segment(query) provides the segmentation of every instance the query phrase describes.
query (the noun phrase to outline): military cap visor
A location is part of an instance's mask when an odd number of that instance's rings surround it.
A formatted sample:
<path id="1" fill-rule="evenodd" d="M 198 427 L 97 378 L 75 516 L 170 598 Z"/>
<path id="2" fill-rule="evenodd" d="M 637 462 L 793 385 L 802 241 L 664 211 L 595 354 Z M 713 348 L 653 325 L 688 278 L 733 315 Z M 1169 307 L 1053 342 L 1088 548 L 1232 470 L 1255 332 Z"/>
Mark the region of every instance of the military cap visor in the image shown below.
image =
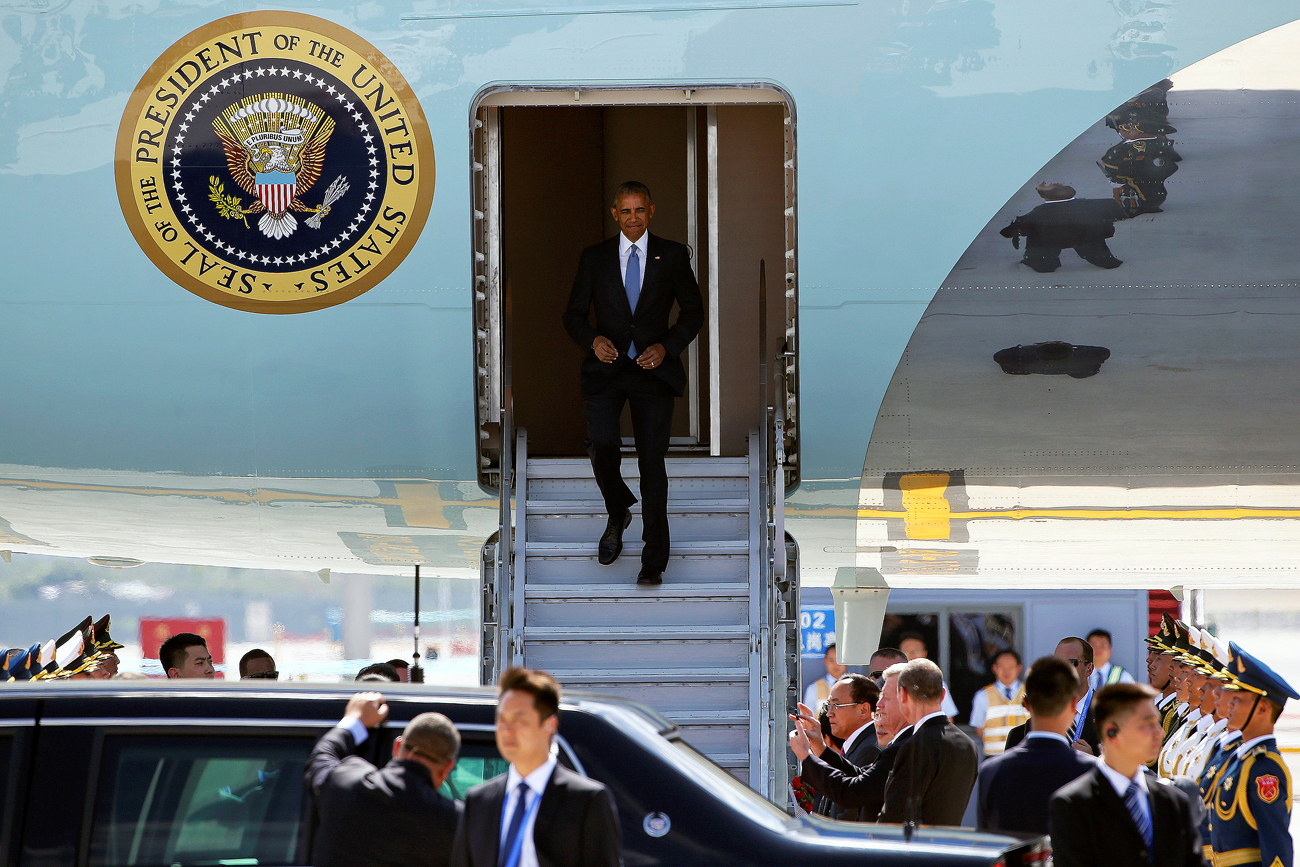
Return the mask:
<path id="1" fill-rule="evenodd" d="M 1300 694 L 1279 675 L 1261 661 L 1240 648 L 1235 642 L 1230 645 L 1233 652 L 1233 660 L 1229 668 L 1240 688 L 1262 696 L 1280 706 L 1285 705 L 1286 700 L 1300 698 Z"/>

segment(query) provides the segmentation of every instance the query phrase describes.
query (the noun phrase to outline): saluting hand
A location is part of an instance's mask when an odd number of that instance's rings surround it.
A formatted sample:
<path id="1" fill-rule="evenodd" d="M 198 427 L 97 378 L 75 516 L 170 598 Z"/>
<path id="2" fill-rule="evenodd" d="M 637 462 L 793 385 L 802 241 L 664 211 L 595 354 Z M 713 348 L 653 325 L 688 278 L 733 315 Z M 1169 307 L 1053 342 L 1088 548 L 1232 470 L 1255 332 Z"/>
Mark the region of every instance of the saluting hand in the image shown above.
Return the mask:
<path id="1" fill-rule="evenodd" d="M 355 717 L 368 729 L 375 728 L 385 721 L 390 709 L 383 699 L 382 694 L 375 692 L 362 692 L 354 695 L 349 701 L 346 708 L 345 717 Z"/>
<path id="2" fill-rule="evenodd" d="M 592 349 L 599 360 L 605 363 L 611 363 L 618 358 L 618 352 L 612 341 L 603 336 L 597 336 L 593 342 Z"/>

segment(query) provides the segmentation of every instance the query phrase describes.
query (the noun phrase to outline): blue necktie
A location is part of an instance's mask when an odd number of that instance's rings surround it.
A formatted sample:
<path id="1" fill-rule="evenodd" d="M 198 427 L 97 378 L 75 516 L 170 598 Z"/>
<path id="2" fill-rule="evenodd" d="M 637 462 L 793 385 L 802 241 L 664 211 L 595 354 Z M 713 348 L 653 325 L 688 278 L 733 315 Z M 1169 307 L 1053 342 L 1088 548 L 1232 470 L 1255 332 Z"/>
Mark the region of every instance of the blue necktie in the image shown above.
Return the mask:
<path id="1" fill-rule="evenodd" d="M 530 791 L 526 783 L 521 781 L 516 790 L 517 798 L 516 806 L 511 818 L 503 844 L 499 854 L 498 865 L 505 865 L 510 854 L 513 850 L 526 814 L 527 796 Z"/>
<path id="2" fill-rule="evenodd" d="M 1146 814 L 1140 807 L 1139 799 L 1144 798 L 1145 794 L 1138 782 L 1134 779 L 1131 783 L 1124 796 L 1125 804 L 1137 827 L 1146 845 L 1147 860 L 1151 862 L 1153 855 L 1153 833 L 1151 824 Z"/>
<path id="3" fill-rule="evenodd" d="M 639 260 L 638 248 L 634 243 L 631 247 L 625 277 L 625 288 L 630 310 L 635 313 L 641 287 L 641 270 Z M 629 344 L 628 355 L 635 360 L 638 354 L 634 344 Z"/>

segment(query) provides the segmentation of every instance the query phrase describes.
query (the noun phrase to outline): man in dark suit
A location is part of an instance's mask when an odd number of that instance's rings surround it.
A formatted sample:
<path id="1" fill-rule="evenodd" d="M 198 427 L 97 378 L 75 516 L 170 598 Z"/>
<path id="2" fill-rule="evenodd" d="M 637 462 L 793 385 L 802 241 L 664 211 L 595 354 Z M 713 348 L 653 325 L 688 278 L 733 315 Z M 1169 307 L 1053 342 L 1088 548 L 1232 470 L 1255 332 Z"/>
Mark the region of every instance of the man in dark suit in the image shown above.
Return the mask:
<path id="1" fill-rule="evenodd" d="M 913 734 L 900 748 L 886 786 L 884 803 L 879 818 L 880 822 L 959 826 L 976 780 L 979 754 L 974 742 L 951 722 L 941 709 L 944 692 L 942 671 L 929 659 L 917 658 L 908 662 L 898 678 L 898 701 L 903 714 L 912 727 Z"/>
<path id="2" fill-rule="evenodd" d="M 455 765 L 461 739 L 455 727 L 443 714 L 423 713 L 413 719 L 393 745 L 393 758 L 382 770 L 351 752 L 368 738 L 368 729 L 378 727 L 388 716 L 388 707 L 379 693 L 358 693 L 349 700 L 344 718 L 318 741 L 305 768 L 306 783 L 314 795 L 319 825 L 314 836 L 310 863 L 316 867 L 358 867 L 362 865 L 448 865 L 461 805 L 437 792 Z"/>
<path id="3" fill-rule="evenodd" d="M 1112 684 L 1096 692 L 1096 718 L 1103 732 L 1102 758 L 1093 769 L 1062 788 L 1052 797 L 1049 809 L 1049 826 L 1055 864 L 1059 867 L 1203 867 L 1200 841 L 1185 794 L 1149 773 L 1144 766 L 1159 754 L 1162 736 L 1161 719 L 1154 703 L 1155 691 L 1142 684 Z"/>
<path id="4" fill-rule="evenodd" d="M 1084 639 L 1071 635 L 1059 641 L 1053 655 L 1071 664 L 1080 679 L 1079 690 L 1079 703 L 1076 718 L 1066 733 L 1075 748 L 1086 755 L 1099 756 L 1100 740 L 1091 707 L 1094 692 L 1091 687 L 1091 678 L 1093 671 L 1093 652 L 1090 644 Z M 1022 742 L 1028 732 L 1034 729 L 1033 717 L 1028 721 L 1012 729 L 1007 737 L 1007 749 L 1012 748 Z"/>
<path id="5" fill-rule="evenodd" d="M 655 210 L 648 187 L 632 181 L 618 187 L 611 210 L 620 230 L 619 235 L 584 250 L 562 322 L 572 338 L 588 352 L 581 369 L 588 433 L 586 446 L 609 517 L 599 544 L 599 562 L 607 566 L 617 560 L 636 499 L 622 478 L 620 415 L 625 404 L 629 405 L 640 473 L 644 546 L 638 584 L 658 585 L 669 558 L 670 537 L 667 513 L 668 482 L 664 460 L 669 444 L 674 398 L 683 395 L 687 375 L 679 357 L 703 325 L 703 305 L 686 246 L 651 235 L 647 230 Z M 678 308 L 677 321 L 670 326 L 669 319 L 675 302 Z M 589 319 L 594 305 L 595 325 Z"/>
<path id="6" fill-rule="evenodd" d="M 1073 667 L 1053 655 L 1034 661 L 1025 680 L 1025 704 L 1033 713 L 1035 727 L 1018 746 L 988 760 L 980 767 L 977 786 L 977 827 L 981 830 L 1043 834 L 1048 833 L 1048 801 L 1056 790 L 1093 768 L 1095 761 L 1070 746 L 1066 735 L 1076 716 L 1079 680 Z"/>
<path id="7" fill-rule="evenodd" d="M 512 667 L 500 677 L 495 741 L 502 756 L 511 762 L 509 772 L 470 789 L 466 794 L 464 814 L 454 842 L 453 867 L 621 867 L 621 832 L 613 799 L 606 786 L 559 766 L 550 746 L 559 722 L 559 684 L 544 672 Z"/>
<path id="8" fill-rule="evenodd" d="M 1075 189 L 1065 184 L 1041 183 L 1035 189 L 1045 202 L 1024 215 L 1018 217 L 999 234 L 1012 240 L 1014 248 L 1019 246 L 1019 237 L 1026 237 L 1026 248 L 1022 263 L 1039 273 L 1053 272 L 1060 267 L 1060 251 L 1065 248 L 1073 248 L 1080 257 L 1097 267 L 1112 269 L 1122 265 L 1107 246 L 1106 240 L 1114 236 L 1114 222 L 1127 218 L 1119 204 L 1112 199 L 1080 199 L 1075 197 Z"/>
<path id="9" fill-rule="evenodd" d="M 805 711 L 794 719 L 796 725 L 789 738 L 792 750 L 801 763 L 801 778 L 816 791 L 824 795 L 835 805 L 846 811 L 842 819 L 872 822 L 877 820 L 884 802 L 885 787 L 899 751 L 912 734 L 898 703 L 898 678 L 907 663 L 892 665 L 884 671 L 884 685 L 879 692 L 877 723 L 892 733 L 891 741 L 870 764 L 864 767 L 857 767 L 827 746 L 813 717 Z"/>
<path id="10" fill-rule="evenodd" d="M 843 741 L 842 756 L 848 766 L 858 771 L 869 766 L 880 754 L 873 717 L 880 694 L 880 688 L 866 676 L 858 673 L 844 674 L 832 687 L 827 702 L 827 712 L 832 736 Z M 855 821 L 860 819 L 859 809 L 839 806 L 823 793 L 817 790 L 826 800 L 820 813 L 836 820 Z M 801 714 L 811 716 L 812 712 L 808 706 L 800 704 Z"/>

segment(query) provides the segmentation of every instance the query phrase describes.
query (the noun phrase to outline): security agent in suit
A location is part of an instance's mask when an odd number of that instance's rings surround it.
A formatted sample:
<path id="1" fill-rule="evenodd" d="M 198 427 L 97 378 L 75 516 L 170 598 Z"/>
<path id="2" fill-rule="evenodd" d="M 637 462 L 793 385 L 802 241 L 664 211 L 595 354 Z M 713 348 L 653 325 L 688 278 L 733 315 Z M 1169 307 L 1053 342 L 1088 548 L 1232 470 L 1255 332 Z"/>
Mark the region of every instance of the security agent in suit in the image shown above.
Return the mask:
<path id="1" fill-rule="evenodd" d="M 316 867 L 357 867 L 361 865 L 448 865 L 461 809 L 461 805 L 437 792 L 455 765 L 461 739 L 455 727 L 443 714 L 423 713 L 413 719 L 393 745 L 393 759 L 382 769 L 351 753 L 368 738 L 367 730 L 383 724 L 389 710 L 380 693 L 358 693 L 349 700 L 345 715 L 337 726 L 321 737 L 305 767 L 306 782 L 315 797 L 315 813 L 320 822 L 314 833 L 310 863 Z"/>
<path id="2" fill-rule="evenodd" d="M 999 233 L 1012 240 L 1013 246 L 1018 248 L 1020 236 L 1026 237 L 1026 250 L 1021 262 L 1037 272 L 1049 273 L 1060 267 L 1060 251 L 1065 248 L 1073 248 L 1080 257 L 1099 268 L 1113 269 L 1123 264 L 1110 250 L 1106 241 L 1114 235 L 1114 222 L 1127 218 L 1119 204 L 1112 199 L 1081 199 L 1075 197 L 1075 189 L 1069 185 L 1041 183 L 1035 189 L 1045 202 L 1024 215 L 1017 217 Z"/>
<path id="3" fill-rule="evenodd" d="M 1096 717 L 1103 733 L 1102 758 L 1093 769 L 1062 788 L 1051 798 L 1048 823 L 1056 866 L 1067 867 L 1202 867 L 1201 847 L 1188 799 L 1182 792 L 1148 772 L 1144 765 L 1158 754 L 1162 735 L 1160 716 L 1154 704 L 1155 691 L 1142 684 L 1112 684 L 1096 692 Z"/>
<path id="4" fill-rule="evenodd" d="M 893 733 L 889 743 L 872 762 L 864 767 L 856 766 L 827 746 L 806 706 L 801 706 L 801 715 L 791 718 L 796 724 L 789 737 L 791 749 L 801 764 L 801 778 L 837 806 L 847 811 L 841 818 L 847 821 L 875 822 L 884 803 L 885 788 L 899 751 L 912 734 L 898 703 L 898 678 L 907 663 L 892 665 L 884 671 L 884 684 L 880 689 L 876 716 L 879 724 Z"/>
<path id="5" fill-rule="evenodd" d="M 599 562 L 612 565 L 622 550 L 622 534 L 631 521 L 630 508 L 637 500 L 622 479 L 620 417 L 624 405 L 629 403 L 640 472 L 644 546 L 638 584 L 658 585 L 669 558 L 670 537 L 667 513 L 668 482 L 664 460 L 669 444 L 674 398 L 684 393 L 687 375 L 679 358 L 703 325 L 703 305 L 686 246 L 651 235 L 647 231 L 655 209 L 648 188 L 637 182 L 626 182 L 617 189 L 611 211 L 620 228 L 619 235 L 584 250 L 562 322 L 574 341 L 589 352 L 582 365 L 582 391 L 586 404 L 588 434 L 586 446 L 608 515 L 607 527 L 599 542 Z M 677 321 L 670 326 L 669 318 L 675 301 L 678 308 Z M 594 305 L 596 325 L 588 318 Z"/>
<path id="6" fill-rule="evenodd" d="M 898 701 L 903 714 L 912 727 L 913 734 L 900 748 L 885 788 L 884 804 L 878 821 L 890 823 L 916 823 L 928 825 L 960 825 L 976 779 L 980 754 L 974 742 L 951 722 L 941 709 L 944 693 L 942 671 L 929 659 L 917 658 L 907 663 L 898 678 Z"/>
<path id="7" fill-rule="evenodd" d="M 977 825 L 980 830 L 1048 834 L 1048 801 L 1055 791 L 1093 768 L 1095 760 L 1072 748 L 1067 735 L 1077 712 L 1079 679 L 1073 667 L 1054 655 L 1037 659 L 1030 667 L 1025 683 L 1025 703 L 1034 715 L 1035 729 L 1017 746 L 989 759 L 980 767 L 977 785 Z"/>
<path id="8" fill-rule="evenodd" d="M 828 696 L 827 711 L 832 736 L 843 739 L 842 759 L 846 768 L 858 773 L 877 759 L 881 753 L 877 740 L 873 716 L 880 697 L 880 689 L 868 676 L 850 672 L 837 680 Z M 841 806 L 830 799 L 828 795 L 809 781 L 814 790 L 828 799 L 828 808 L 824 814 L 833 819 L 849 821 L 861 820 L 860 809 Z M 811 709 L 801 703 L 801 714 L 811 716 Z"/>
<path id="9" fill-rule="evenodd" d="M 559 685 L 546 673 L 517 667 L 508 669 L 500 678 L 495 741 L 502 756 L 510 762 L 509 772 L 470 789 L 466 795 L 464 813 L 453 847 L 453 867 L 621 867 L 621 832 L 613 799 L 607 787 L 558 765 L 551 745 L 559 723 Z"/>
<path id="10" fill-rule="evenodd" d="M 1059 642 L 1053 654 L 1071 665 L 1080 679 L 1079 690 L 1079 703 L 1076 717 L 1066 734 L 1075 748 L 1087 755 L 1097 756 L 1100 752 L 1100 741 L 1094 715 L 1092 711 L 1092 702 L 1095 695 L 1090 683 L 1093 672 L 1093 649 L 1085 639 L 1070 635 Z M 1007 738 L 1007 750 L 1022 743 L 1028 732 L 1035 730 L 1032 717 L 1027 722 L 1012 729 Z"/>
<path id="11" fill-rule="evenodd" d="M 1272 867 L 1290 867 L 1293 863 L 1293 841 L 1289 832 L 1292 794 L 1290 775 L 1277 743 L 1273 730 L 1287 700 L 1300 698 L 1300 694 L 1272 669 L 1234 643 L 1230 644 L 1229 671 L 1234 679 L 1224 686 L 1234 692 L 1229 714 L 1230 724 L 1240 724 L 1242 741 L 1224 765 L 1209 802 L 1214 864 Z"/>

